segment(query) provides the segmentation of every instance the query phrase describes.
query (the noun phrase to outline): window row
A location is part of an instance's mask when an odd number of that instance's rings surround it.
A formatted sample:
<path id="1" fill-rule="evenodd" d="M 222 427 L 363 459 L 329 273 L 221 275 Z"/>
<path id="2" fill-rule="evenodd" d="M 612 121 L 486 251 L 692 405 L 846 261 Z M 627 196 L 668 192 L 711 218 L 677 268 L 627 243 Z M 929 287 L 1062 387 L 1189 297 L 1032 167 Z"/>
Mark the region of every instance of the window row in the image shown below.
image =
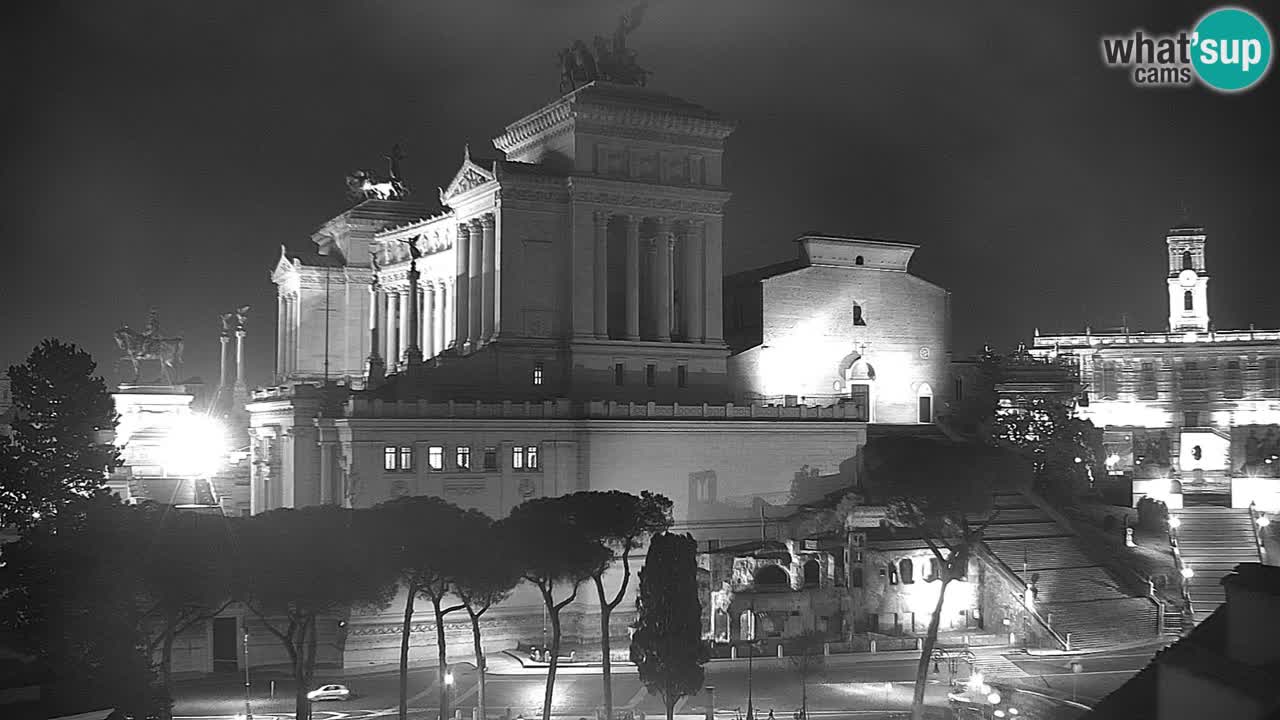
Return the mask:
<path id="1" fill-rule="evenodd" d="M 415 470 L 415 455 L 413 446 L 384 446 L 384 472 L 411 472 Z M 540 453 L 538 445 L 512 446 L 509 467 L 517 471 L 536 471 L 540 469 Z M 469 471 L 473 469 L 473 452 L 471 446 L 456 446 L 452 455 L 452 470 Z M 433 445 L 426 448 L 428 471 L 446 471 L 446 446 Z M 481 463 L 478 469 L 486 471 L 499 471 L 499 453 L 497 447 L 485 447 L 479 451 Z"/>
<path id="2" fill-rule="evenodd" d="M 688 386 L 688 369 L 686 365 L 678 365 L 676 368 L 676 386 L 680 388 L 684 388 Z M 654 364 L 646 364 L 644 374 L 646 387 L 656 387 L 656 376 L 657 366 Z M 625 363 L 617 362 L 614 366 L 614 381 L 616 386 L 621 386 L 625 385 Z"/>
<path id="3" fill-rule="evenodd" d="M 1198 361 L 1185 361 L 1177 370 L 1175 377 L 1178 387 L 1187 390 L 1205 390 L 1211 387 L 1210 367 Z M 1101 399 L 1114 399 L 1118 397 L 1121 376 L 1132 371 L 1120 368 L 1116 362 L 1108 361 L 1098 366 L 1096 383 Z M 1221 364 L 1221 379 L 1220 386 L 1225 397 L 1243 397 L 1245 369 L 1240 360 L 1227 360 Z M 1153 400 L 1157 398 L 1159 390 L 1156 362 L 1140 362 L 1137 371 L 1137 383 L 1135 389 L 1138 399 Z M 1280 389 L 1280 358 L 1266 358 L 1262 364 L 1261 380 L 1263 389 L 1272 390 Z"/>

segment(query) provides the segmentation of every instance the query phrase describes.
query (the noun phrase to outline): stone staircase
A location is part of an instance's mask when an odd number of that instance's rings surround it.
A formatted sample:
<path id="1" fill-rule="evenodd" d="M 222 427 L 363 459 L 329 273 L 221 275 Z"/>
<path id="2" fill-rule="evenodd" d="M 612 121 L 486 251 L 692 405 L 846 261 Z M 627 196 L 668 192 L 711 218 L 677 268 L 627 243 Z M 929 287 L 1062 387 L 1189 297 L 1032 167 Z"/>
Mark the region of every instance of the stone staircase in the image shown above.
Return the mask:
<path id="1" fill-rule="evenodd" d="M 1037 610 L 1055 632 L 1064 637 L 1070 634 L 1072 650 L 1098 649 L 1129 640 L 1159 635 L 1157 606 L 1150 599 L 1130 596 L 1100 561 L 1091 558 L 1084 543 L 1067 527 L 1059 523 L 1047 512 L 1018 492 L 996 495 L 997 517 L 984 534 L 986 548 L 1026 583 L 1035 580 Z"/>
<path id="2" fill-rule="evenodd" d="M 1201 622 L 1225 602 L 1225 591 L 1220 581 L 1240 563 L 1262 561 L 1249 510 L 1209 506 L 1192 506 L 1173 511 L 1172 515 L 1180 520 L 1181 524 L 1177 531 L 1178 546 L 1184 565 L 1191 567 L 1195 575 L 1186 583 L 1196 624 Z"/>

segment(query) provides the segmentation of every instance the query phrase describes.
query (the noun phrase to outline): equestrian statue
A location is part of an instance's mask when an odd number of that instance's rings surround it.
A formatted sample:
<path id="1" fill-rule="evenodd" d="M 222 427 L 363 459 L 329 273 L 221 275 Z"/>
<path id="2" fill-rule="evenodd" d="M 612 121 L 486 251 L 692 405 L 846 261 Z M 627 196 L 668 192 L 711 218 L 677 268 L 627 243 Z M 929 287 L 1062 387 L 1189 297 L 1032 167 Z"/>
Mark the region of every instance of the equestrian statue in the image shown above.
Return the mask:
<path id="1" fill-rule="evenodd" d="M 571 46 L 560 51 L 561 80 L 560 87 L 561 94 L 571 92 L 584 85 L 598 80 L 627 85 L 645 86 L 651 72 L 638 65 L 635 51 L 628 48 L 626 39 L 641 23 L 647 4 L 647 0 L 634 7 L 620 18 L 610 41 L 598 35 L 593 40 L 594 51 L 581 40 L 576 40 Z"/>
<path id="2" fill-rule="evenodd" d="M 135 384 L 139 382 L 141 361 L 154 360 L 159 363 L 163 381 L 170 385 L 175 384 L 178 369 L 181 365 L 184 342 L 181 337 L 165 337 L 161 335 L 157 312 L 153 309 L 149 314 L 146 330 L 140 332 L 123 323 L 114 333 L 115 340 L 122 353 L 122 358 L 132 363 L 133 375 L 131 382 Z"/>

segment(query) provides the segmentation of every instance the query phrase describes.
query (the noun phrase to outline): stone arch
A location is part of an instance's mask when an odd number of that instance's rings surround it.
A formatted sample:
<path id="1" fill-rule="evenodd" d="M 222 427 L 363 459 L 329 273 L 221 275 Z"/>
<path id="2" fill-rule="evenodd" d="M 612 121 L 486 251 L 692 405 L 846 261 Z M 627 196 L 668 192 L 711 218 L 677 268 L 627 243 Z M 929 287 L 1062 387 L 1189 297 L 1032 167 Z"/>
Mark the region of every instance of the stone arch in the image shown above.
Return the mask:
<path id="1" fill-rule="evenodd" d="M 818 587 L 820 584 L 821 570 L 819 562 L 815 559 L 810 559 L 803 565 L 803 586 L 807 588 Z"/>
<path id="2" fill-rule="evenodd" d="M 771 565 L 760 566 L 754 573 L 753 583 L 757 589 L 768 590 L 790 589 L 790 575 L 785 569 L 778 565 Z"/>
<path id="3" fill-rule="evenodd" d="M 904 558 L 899 561 L 898 566 L 900 579 L 903 584 L 911 584 L 915 582 L 915 573 L 913 561 L 909 558 Z"/>
<path id="4" fill-rule="evenodd" d="M 1193 254 L 1189 251 L 1184 251 L 1182 254 L 1182 270 L 1190 270 L 1194 268 Z"/>
<path id="5" fill-rule="evenodd" d="M 1184 298 L 1184 311 L 1190 311 L 1194 310 L 1194 301 L 1192 292 L 1188 290 L 1184 292 L 1183 300 Z"/>
<path id="6" fill-rule="evenodd" d="M 929 383 L 923 381 L 917 389 L 916 394 L 917 398 L 918 422 L 923 423 L 932 423 L 934 420 L 933 391 Z"/>

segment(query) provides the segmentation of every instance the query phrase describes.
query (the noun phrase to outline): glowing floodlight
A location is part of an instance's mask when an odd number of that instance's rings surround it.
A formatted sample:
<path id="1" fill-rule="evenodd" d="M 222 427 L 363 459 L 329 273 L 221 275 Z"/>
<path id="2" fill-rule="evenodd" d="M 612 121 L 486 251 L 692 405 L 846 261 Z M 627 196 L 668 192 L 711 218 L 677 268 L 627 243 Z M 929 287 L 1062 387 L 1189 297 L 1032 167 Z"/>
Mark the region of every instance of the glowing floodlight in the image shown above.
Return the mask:
<path id="1" fill-rule="evenodd" d="M 1168 524 L 1171 529 L 1177 529 L 1181 526 L 1181 521 L 1179 517 L 1175 516 L 1169 519 Z"/>
<path id="2" fill-rule="evenodd" d="M 1194 577 L 1194 571 L 1192 567 L 1186 564 L 1180 571 L 1183 578 L 1188 580 Z"/>
<path id="3" fill-rule="evenodd" d="M 1114 453 L 1109 455 L 1106 459 L 1106 466 L 1110 469 L 1114 467 L 1119 464 L 1120 460 L 1119 455 Z"/>
<path id="4" fill-rule="evenodd" d="M 993 705 L 998 704 L 1001 700 L 1001 695 L 997 692 L 992 691 L 987 697 L 987 700 Z"/>
<path id="5" fill-rule="evenodd" d="M 1266 515 L 1262 515 L 1257 518 L 1256 522 L 1259 527 L 1264 528 L 1270 525 L 1270 519 Z"/>
<path id="6" fill-rule="evenodd" d="M 181 477 L 206 477 L 216 472 L 226 460 L 228 443 L 225 429 L 215 419 L 202 415 L 182 415 L 175 420 L 160 447 L 160 462 L 166 474 Z"/>

